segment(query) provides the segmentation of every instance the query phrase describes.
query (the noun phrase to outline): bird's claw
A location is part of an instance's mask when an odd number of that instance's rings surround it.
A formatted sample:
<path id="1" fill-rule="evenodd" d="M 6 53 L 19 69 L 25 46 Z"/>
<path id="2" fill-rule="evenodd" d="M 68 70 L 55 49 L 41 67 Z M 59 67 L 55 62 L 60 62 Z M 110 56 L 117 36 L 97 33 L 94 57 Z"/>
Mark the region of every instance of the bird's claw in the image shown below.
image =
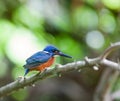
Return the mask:
<path id="1" fill-rule="evenodd" d="M 17 79 L 18 81 L 23 80 L 25 80 L 25 77 L 23 76 L 19 76 Z"/>

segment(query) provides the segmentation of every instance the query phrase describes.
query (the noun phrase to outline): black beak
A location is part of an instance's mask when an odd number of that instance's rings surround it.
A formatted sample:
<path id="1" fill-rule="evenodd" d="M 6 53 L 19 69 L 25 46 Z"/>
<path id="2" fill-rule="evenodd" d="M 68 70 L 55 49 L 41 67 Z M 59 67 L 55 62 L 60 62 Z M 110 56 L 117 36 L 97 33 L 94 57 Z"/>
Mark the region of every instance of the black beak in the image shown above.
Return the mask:
<path id="1" fill-rule="evenodd" d="M 72 57 L 61 52 L 59 52 L 58 55 L 69 58 L 73 58 Z"/>

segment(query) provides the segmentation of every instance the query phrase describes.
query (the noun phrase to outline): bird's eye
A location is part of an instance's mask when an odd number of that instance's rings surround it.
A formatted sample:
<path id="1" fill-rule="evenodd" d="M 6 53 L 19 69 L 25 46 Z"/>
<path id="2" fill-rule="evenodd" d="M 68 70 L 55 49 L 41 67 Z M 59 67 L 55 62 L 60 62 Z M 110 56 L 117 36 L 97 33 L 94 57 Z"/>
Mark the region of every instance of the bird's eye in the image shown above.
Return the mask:
<path id="1" fill-rule="evenodd" d="M 54 53 L 58 53 L 60 51 L 56 50 L 53 50 Z"/>
<path id="2" fill-rule="evenodd" d="M 58 52 L 55 50 L 53 50 L 53 52 Z"/>

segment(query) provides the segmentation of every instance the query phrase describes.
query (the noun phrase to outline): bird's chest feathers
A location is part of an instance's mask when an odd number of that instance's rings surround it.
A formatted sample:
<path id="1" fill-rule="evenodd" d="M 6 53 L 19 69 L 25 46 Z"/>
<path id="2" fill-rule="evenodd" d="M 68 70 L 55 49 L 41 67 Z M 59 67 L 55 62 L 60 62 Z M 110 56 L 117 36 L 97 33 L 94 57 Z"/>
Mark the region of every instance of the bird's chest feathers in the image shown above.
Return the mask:
<path id="1" fill-rule="evenodd" d="M 50 67 L 53 63 L 55 58 L 54 57 L 50 58 L 46 63 L 44 63 L 36 68 L 35 70 L 41 71 L 48 67 Z"/>
<path id="2" fill-rule="evenodd" d="M 53 63 L 55 58 L 53 57 L 51 58 L 47 61 L 47 62 L 42 65 L 45 65 L 47 67 L 51 66 Z"/>

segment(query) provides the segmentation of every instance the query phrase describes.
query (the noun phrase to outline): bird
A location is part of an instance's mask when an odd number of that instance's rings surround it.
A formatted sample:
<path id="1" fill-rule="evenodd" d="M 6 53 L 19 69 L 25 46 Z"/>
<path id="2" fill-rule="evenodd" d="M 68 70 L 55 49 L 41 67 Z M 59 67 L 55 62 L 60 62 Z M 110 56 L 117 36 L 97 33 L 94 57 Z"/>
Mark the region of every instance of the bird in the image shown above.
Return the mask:
<path id="1" fill-rule="evenodd" d="M 24 77 L 31 71 L 34 70 L 42 72 L 43 71 L 47 68 L 50 67 L 54 62 L 56 54 L 57 55 L 69 58 L 73 58 L 72 57 L 68 55 L 63 53 L 58 49 L 54 46 L 53 45 L 49 45 L 47 46 L 42 50 L 44 51 L 39 51 L 34 54 L 28 58 L 26 60 L 26 64 L 23 66 L 25 70 Z"/>

